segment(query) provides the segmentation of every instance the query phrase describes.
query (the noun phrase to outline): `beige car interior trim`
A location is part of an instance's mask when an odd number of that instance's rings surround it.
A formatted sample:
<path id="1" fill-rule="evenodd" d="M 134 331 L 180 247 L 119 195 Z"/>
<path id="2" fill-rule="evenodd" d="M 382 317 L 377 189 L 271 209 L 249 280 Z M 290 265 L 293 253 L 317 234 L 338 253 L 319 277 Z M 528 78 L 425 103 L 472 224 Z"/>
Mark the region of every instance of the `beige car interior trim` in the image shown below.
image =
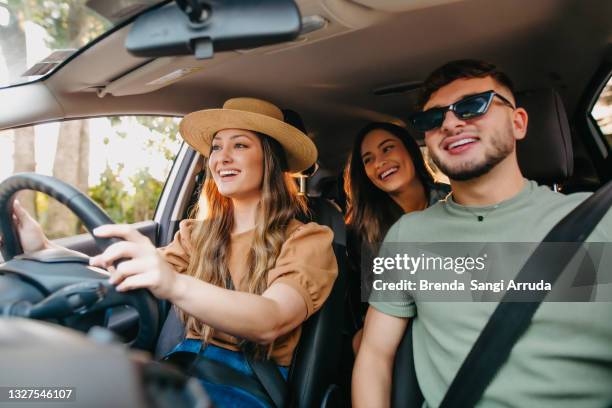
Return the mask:
<path id="1" fill-rule="evenodd" d="M 371 9 L 391 13 L 406 12 L 448 4 L 465 0 L 348 0 L 348 2 L 358 4 Z"/>
<path id="2" fill-rule="evenodd" d="M 390 13 L 383 11 L 348 0 L 323 0 L 321 4 L 328 13 L 338 22 L 346 27 L 353 29 L 361 29 L 373 25 L 390 17 Z"/>
<path id="3" fill-rule="evenodd" d="M 32 123 L 41 122 L 54 118 L 61 118 L 65 115 L 62 107 L 53 94 L 43 82 L 36 82 L 32 83 L 0 90 L 0 104 L 3 108 L 0 111 L 0 130 L 17 125 L 27 125 Z"/>
<path id="4" fill-rule="evenodd" d="M 116 96 L 137 95 L 155 91 L 182 80 L 191 75 L 204 71 L 208 68 L 225 62 L 238 56 L 235 52 L 227 52 L 215 54 L 215 58 L 206 60 L 196 60 L 191 56 L 158 58 L 133 70 L 109 83 L 98 91 L 98 96 L 103 97 L 108 94 Z"/>

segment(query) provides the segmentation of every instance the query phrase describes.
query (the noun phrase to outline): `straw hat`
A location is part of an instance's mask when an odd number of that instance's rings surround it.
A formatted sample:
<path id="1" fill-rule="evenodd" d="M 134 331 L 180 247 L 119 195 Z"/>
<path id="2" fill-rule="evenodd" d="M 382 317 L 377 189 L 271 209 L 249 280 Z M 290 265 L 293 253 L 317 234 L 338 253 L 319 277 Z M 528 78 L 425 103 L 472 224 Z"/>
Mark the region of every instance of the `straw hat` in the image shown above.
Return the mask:
<path id="1" fill-rule="evenodd" d="M 224 104 L 222 109 L 210 109 L 193 112 L 185 116 L 179 126 L 180 132 L 184 140 L 192 147 L 206 157 L 209 155 L 213 136 L 219 131 L 225 129 L 242 129 L 260 132 L 273 138 L 281 144 L 286 154 L 289 172 L 299 172 L 311 166 L 317 160 L 317 150 L 311 139 L 301 131 L 283 121 L 283 115 L 281 110 L 273 104 L 263 100 L 252 98 L 241 97 L 227 100 Z"/>

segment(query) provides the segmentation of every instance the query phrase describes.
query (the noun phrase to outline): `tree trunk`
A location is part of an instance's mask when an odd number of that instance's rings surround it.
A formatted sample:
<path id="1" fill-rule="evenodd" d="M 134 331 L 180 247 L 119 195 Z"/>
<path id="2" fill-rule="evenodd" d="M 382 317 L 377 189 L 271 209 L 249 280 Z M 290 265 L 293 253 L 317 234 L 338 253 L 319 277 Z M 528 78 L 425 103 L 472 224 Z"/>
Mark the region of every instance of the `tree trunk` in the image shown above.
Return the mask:
<path id="1" fill-rule="evenodd" d="M 8 27 L 0 27 L 0 48 L 7 65 L 8 79 L 9 83 L 15 83 L 26 69 L 26 40 L 22 25 L 17 15 L 12 12 L 11 8 L 6 9 L 11 13 Z M 35 156 L 35 133 L 33 127 L 14 129 L 14 136 L 13 173 L 22 172 L 34 172 L 36 167 Z M 34 216 L 37 216 L 35 200 L 35 193 L 32 191 L 23 191 L 18 194 L 18 198 L 25 209 Z"/>
<path id="2" fill-rule="evenodd" d="M 5 27 L 0 26 L 0 48 L 7 64 L 7 70 L 9 75 L 8 79 L 9 83 L 15 83 L 26 70 L 27 58 L 25 51 L 26 49 L 26 39 L 19 16 L 15 14 L 11 7 L 7 8 L 10 14 L 9 24 Z"/>
<path id="3" fill-rule="evenodd" d="M 53 172 L 54 176 L 76 187 L 82 192 L 87 193 L 89 164 L 89 135 L 88 122 L 83 120 L 61 122 Z M 66 207 L 54 200 L 50 200 L 49 204 L 46 230 L 50 238 L 56 238 L 74 235 L 78 232 L 77 219 Z"/>
<path id="4" fill-rule="evenodd" d="M 89 168 L 89 123 L 84 120 L 76 120 L 61 123 L 53 171 L 54 176 L 74 186 L 87 195 Z M 49 204 L 47 232 L 50 237 L 60 237 L 69 236 L 79 233 L 80 227 L 77 218 L 62 205 L 53 200 Z M 78 43 L 82 37 L 81 31 L 85 29 L 83 22 L 86 17 L 83 7 L 73 7 L 78 2 L 70 2 L 69 12 L 64 34 L 67 38 L 69 46 L 78 48 L 84 44 Z"/>
<path id="5" fill-rule="evenodd" d="M 89 144 L 89 120 L 81 120 L 79 151 L 79 168 L 76 186 L 81 192 L 87 193 L 89 185 Z"/>
<path id="6" fill-rule="evenodd" d="M 81 120 L 81 126 L 78 162 L 79 168 L 77 179 L 76 187 L 85 194 L 88 194 L 89 182 L 89 156 L 90 152 L 89 133 L 89 120 Z M 86 232 L 80 221 L 78 221 L 77 228 L 77 233 Z"/>
<path id="7" fill-rule="evenodd" d="M 34 155 L 35 149 L 35 134 L 33 126 L 22 128 L 14 129 L 14 134 L 13 173 L 26 172 L 33 172 L 37 169 Z M 30 190 L 19 192 L 17 197 L 24 208 L 34 217 L 38 215 L 35 202 L 35 192 Z"/>

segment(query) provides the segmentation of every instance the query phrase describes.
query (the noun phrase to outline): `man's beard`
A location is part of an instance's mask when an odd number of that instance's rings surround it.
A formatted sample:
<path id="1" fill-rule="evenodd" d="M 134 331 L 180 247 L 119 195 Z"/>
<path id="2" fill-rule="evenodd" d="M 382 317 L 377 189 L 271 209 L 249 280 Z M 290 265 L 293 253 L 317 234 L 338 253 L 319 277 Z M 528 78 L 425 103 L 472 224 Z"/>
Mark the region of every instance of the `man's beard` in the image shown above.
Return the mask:
<path id="1" fill-rule="evenodd" d="M 512 153 L 514 149 L 514 140 L 511 136 L 512 129 L 508 130 L 493 137 L 491 148 L 486 151 L 483 160 L 479 162 L 469 162 L 461 163 L 453 167 L 442 162 L 435 153 L 431 150 L 431 157 L 435 165 L 446 175 L 452 180 L 461 181 L 465 181 L 474 179 L 486 174 L 498 164 Z"/>

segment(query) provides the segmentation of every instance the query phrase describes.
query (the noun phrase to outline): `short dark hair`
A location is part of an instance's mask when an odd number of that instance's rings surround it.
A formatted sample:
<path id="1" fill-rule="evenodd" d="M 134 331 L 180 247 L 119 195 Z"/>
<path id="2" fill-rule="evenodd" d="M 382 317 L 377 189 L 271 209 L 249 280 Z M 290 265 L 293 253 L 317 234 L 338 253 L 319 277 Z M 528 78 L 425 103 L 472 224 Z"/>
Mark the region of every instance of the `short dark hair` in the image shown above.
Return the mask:
<path id="1" fill-rule="evenodd" d="M 505 73 L 499 70 L 494 64 L 479 60 L 469 59 L 450 61 L 433 71 L 424 82 L 418 100 L 418 108 L 422 109 L 430 98 L 432 94 L 444 86 L 458 79 L 471 78 L 481 78 L 490 77 L 498 83 L 508 89 L 514 97 L 514 86 L 509 76 Z"/>

